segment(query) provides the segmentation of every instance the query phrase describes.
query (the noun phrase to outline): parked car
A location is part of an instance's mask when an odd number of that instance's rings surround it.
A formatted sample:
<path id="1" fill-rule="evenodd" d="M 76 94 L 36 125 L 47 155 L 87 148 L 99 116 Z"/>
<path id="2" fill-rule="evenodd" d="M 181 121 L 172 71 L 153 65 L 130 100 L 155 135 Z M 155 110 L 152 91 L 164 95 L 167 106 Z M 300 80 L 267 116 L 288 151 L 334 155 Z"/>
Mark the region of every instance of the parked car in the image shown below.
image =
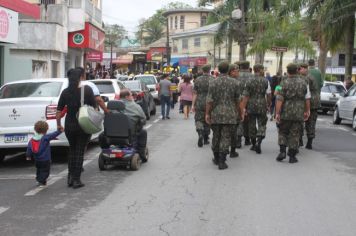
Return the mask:
<path id="1" fill-rule="evenodd" d="M 334 110 L 334 108 L 338 99 L 346 93 L 346 90 L 342 83 L 334 82 L 324 82 L 324 84 L 322 88 L 321 87 L 320 104 L 319 110 L 323 110 L 321 111 L 326 114 L 329 110 Z"/>
<path id="2" fill-rule="evenodd" d="M 156 102 L 159 102 L 158 92 L 159 88 L 159 84 L 155 75 L 149 74 L 146 74 L 142 75 L 137 75 L 132 79 L 135 80 L 139 80 L 144 83 L 146 84 L 150 91 L 153 97 Z"/>
<path id="3" fill-rule="evenodd" d="M 156 105 L 154 101 L 154 99 L 147 86 L 142 82 L 138 80 L 134 80 L 132 81 L 125 81 L 124 84 L 126 87 L 130 89 L 133 94 L 136 103 L 138 103 L 142 108 L 146 116 L 146 119 L 149 120 L 151 115 L 155 115 L 156 113 Z"/>
<path id="4" fill-rule="evenodd" d="M 68 84 L 68 80 L 63 78 L 51 78 L 49 79 L 36 79 L 24 80 L 7 83 L 0 88 L 0 162 L 4 159 L 6 155 L 26 150 L 28 142 L 34 134 L 34 125 L 37 120 L 45 120 L 49 126 L 48 133 L 57 130 L 56 119 L 57 104 L 61 93 L 63 89 L 67 88 Z M 58 148 L 66 153 L 68 150 L 69 144 L 64 133 L 51 142 L 51 146 Z M 92 135 L 92 139 L 97 138 L 98 134 Z"/>
<path id="5" fill-rule="evenodd" d="M 94 80 L 90 80 L 90 82 L 94 83 L 98 88 L 101 96 L 109 97 L 108 98 L 108 100 L 118 100 L 120 97 L 120 91 L 125 88 L 124 84 L 116 79 L 96 79 Z"/>
<path id="6" fill-rule="evenodd" d="M 352 121 L 352 127 L 356 132 L 356 84 L 354 84 L 347 92 L 345 95 L 341 96 L 337 103 L 336 104 L 333 119 L 333 123 L 336 124 L 340 124 L 343 119 Z"/>
<path id="7" fill-rule="evenodd" d="M 117 80 L 121 81 L 125 81 L 129 80 L 129 79 L 128 75 L 121 75 L 119 74 L 116 76 Z"/>

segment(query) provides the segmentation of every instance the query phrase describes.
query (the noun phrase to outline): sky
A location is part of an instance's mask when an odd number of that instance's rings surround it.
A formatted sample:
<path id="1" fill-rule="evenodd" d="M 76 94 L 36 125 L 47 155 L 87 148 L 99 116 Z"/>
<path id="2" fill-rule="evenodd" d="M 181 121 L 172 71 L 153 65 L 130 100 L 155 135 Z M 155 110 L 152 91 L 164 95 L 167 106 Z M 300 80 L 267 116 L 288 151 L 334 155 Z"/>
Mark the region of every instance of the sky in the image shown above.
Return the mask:
<path id="1" fill-rule="evenodd" d="M 148 18 L 151 16 L 159 9 L 171 2 L 177 2 L 177 1 L 188 4 L 196 8 L 198 0 L 103 0 L 103 7 L 102 11 L 103 19 L 104 23 L 114 24 L 118 24 L 124 26 L 130 36 L 134 35 L 134 33 L 137 29 L 137 26 L 140 19 L 144 18 Z"/>

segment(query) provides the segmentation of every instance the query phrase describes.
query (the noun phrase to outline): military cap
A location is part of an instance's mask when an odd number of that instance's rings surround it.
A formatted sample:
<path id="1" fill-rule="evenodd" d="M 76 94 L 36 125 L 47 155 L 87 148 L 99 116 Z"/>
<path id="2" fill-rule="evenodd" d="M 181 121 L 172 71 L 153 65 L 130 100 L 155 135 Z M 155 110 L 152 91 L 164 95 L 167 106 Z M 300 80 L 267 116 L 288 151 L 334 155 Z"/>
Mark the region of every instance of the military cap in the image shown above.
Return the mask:
<path id="1" fill-rule="evenodd" d="M 300 62 L 299 67 L 308 68 L 308 64 L 304 62 L 302 63 L 301 64 Z"/>
<path id="2" fill-rule="evenodd" d="M 209 72 L 211 69 L 211 65 L 210 64 L 206 64 L 202 66 L 202 71 L 205 72 Z"/>
<path id="3" fill-rule="evenodd" d="M 230 64 L 229 66 L 229 70 L 228 72 L 230 75 L 231 71 L 236 70 L 238 70 L 238 66 L 235 64 Z"/>
<path id="4" fill-rule="evenodd" d="M 253 70 L 256 71 L 260 70 L 264 70 L 264 66 L 260 64 L 256 64 L 253 66 Z"/>
<path id="5" fill-rule="evenodd" d="M 245 69 L 245 70 L 250 68 L 250 62 L 248 61 L 241 61 L 239 62 L 239 66 L 241 69 Z"/>

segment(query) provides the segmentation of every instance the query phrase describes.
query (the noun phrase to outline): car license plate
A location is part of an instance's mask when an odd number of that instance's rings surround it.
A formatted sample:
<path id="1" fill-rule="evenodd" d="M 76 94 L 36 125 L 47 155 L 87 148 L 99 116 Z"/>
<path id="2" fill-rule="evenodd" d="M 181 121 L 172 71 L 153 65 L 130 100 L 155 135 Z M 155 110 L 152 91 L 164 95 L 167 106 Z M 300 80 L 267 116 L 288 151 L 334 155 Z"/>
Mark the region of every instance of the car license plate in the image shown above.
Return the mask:
<path id="1" fill-rule="evenodd" d="M 4 137 L 4 142 L 7 143 L 20 143 L 27 142 L 28 140 L 28 135 L 26 134 L 5 134 Z"/>

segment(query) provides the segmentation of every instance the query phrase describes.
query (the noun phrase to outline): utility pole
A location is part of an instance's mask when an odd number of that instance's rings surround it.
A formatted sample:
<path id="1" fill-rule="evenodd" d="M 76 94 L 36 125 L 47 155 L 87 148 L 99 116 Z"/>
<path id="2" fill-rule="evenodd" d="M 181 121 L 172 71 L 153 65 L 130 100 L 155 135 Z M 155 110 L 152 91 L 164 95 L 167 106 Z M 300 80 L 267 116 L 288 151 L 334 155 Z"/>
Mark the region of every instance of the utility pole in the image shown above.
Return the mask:
<path id="1" fill-rule="evenodd" d="M 167 17 L 166 16 L 167 20 L 166 22 L 167 26 L 167 34 L 166 38 L 167 36 L 166 49 L 167 64 L 167 68 L 170 68 L 170 61 L 171 57 L 170 59 L 171 56 L 170 51 L 169 36 L 169 18 Z"/>
<path id="2" fill-rule="evenodd" d="M 246 52 L 247 42 L 246 38 L 247 38 L 246 32 L 245 19 L 245 0 L 240 0 L 241 18 L 241 40 L 240 45 L 239 60 L 242 61 L 246 60 Z"/>

